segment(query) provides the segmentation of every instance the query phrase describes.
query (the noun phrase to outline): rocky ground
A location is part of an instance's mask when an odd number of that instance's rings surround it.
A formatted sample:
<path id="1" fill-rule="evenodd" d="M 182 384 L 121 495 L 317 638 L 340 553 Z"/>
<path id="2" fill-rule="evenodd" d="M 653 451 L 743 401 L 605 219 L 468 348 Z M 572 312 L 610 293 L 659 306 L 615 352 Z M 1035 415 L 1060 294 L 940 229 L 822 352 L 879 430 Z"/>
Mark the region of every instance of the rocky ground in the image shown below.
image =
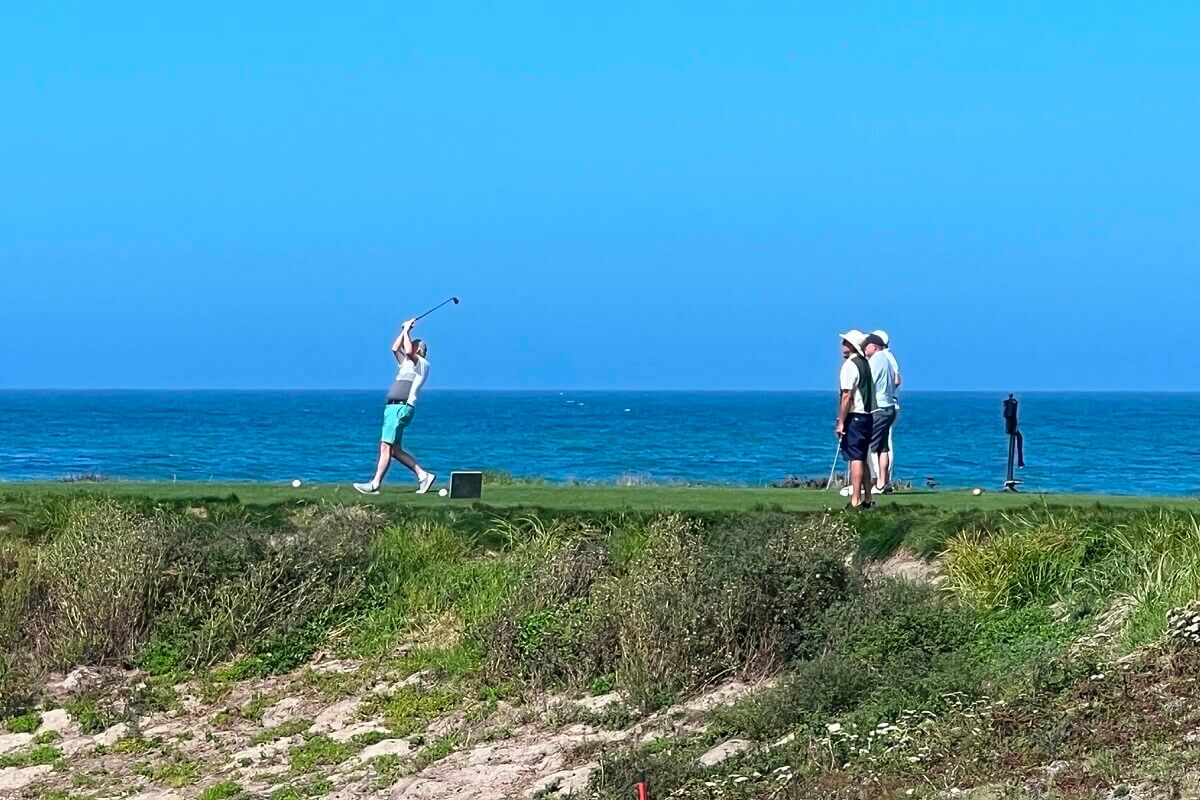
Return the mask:
<path id="1" fill-rule="evenodd" d="M 6 797 L 166 800 L 189 798 L 271 797 L 277 800 L 314 796 L 343 800 L 363 798 L 455 798 L 462 800 L 568 796 L 582 791 L 598 765 L 594 757 L 602 747 L 638 743 L 698 729 L 703 713 L 743 696 L 754 687 L 729 681 L 687 702 L 638 720 L 617 694 L 584 697 L 544 696 L 517 704 L 504 700 L 458 699 L 427 683 L 425 674 L 399 675 L 373 674 L 374 667 L 331 659 L 294 674 L 220 687 L 189 683 L 171 687 L 171 708 L 120 722 L 93 734 L 84 734 L 84 723 L 68 710 L 77 697 L 118 697 L 147 688 L 140 674 L 129 672 L 79 669 L 51 684 L 49 695 L 64 706 L 42 713 L 35 731 L 0 735 L 0 794 Z M 705 762 L 715 764 L 751 745 L 732 741 L 707 754 Z"/>

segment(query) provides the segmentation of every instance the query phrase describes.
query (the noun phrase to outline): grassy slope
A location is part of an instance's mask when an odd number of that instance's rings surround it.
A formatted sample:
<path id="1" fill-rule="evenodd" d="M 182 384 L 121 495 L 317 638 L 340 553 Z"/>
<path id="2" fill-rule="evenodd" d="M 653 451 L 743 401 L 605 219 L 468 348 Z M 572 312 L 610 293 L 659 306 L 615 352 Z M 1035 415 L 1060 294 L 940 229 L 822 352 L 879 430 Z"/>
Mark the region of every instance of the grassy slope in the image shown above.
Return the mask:
<path id="1" fill-rule="evenodd" d="M 170 554 L 189 570 L 163 569 L 159 576 L 199 575 L 212 590 L 177 603 L 195 589 L 169 582 L 147 596 L 162 596 L 145 648 L 135 636 L 116 653 L 108 629 L 123 621 L 121 613 L 100 619 L 107 658 L 129 659 L 173 681 L 193 663 L 218 665 L 205 679 L 218 685 L 291 668 L 328 643 L 340 655 L 369 659 L 363 679 L 377 682 L 376 660 L 396 659 L 396 675 L 431 667 L 446 683 L 433 694 L 405 693 L 386 711 L 394 720 L 437 715 L 405 706 L 418 700 L 441 707 L 443 690 L 459 698 L 513 696 L 522 687 L 618 688 L 652 708 L 728 674 L 756 675 L 756 648 L 768 643 L 786 669 L 778 688 L 711 716 L 709 730 L 657 746 L 607 749 L 593 797 L 625 797 L 635 770 L 648 768 L 662 794 L 682 788 L 686 797 L 879 797 L 938 796 L 938 789 L 1007 780 L 1038 796 L 1045 765 L 1062 760 L 1073 768 L 1050 796 L 1099 799 L 1162 768 L 1160 788 L 1200 760 L 1200 750 L 1183 738 L 1200 723 L 1200 651 L 1134 662 L 1114 681 L 1109 659 L 1162 638 L 1166 612 L 1200 598 L 1200 551 L 1195 500 L 946 493 L 889 497 L 877 514 L 784 516 L 759 510 L 817 511 L 843 503 L 835 495 L 812 491 L 689 487 L 489 486 L 484 505 L 416 497 L 398 488 L 367 500 L 342 487 L 105 483 L 97 484 L 0 484 L 0 546 L 7 528 L 16 559 L 47 584 L 27 594 L 34 606 L 57 586 L 59 604 L 75 602 L 83 616 L 109 608 L 106 575 L 142 574 L 124 566 L 129 542 L 154 541 L 159 533 L 103 503 L 74 504 L 73 518 L 57 516 L 61 497 L 107 495 L 155 501 L 187 526 L 172 534 Z M 849 568 L 841 548 L 831 555 L 812 542 L 840 529 L 863 558 L 881 557 L 903 542 L 919 553 L 943 555 L 944 587 L 831 582 Z M 709 771 L 697 767 L 697 756 L 727 736 L 771 743 L 788 733 L 799 736 L 795 747 L 767 750 Z M 1112 642 L 1065 659 L 1066 649 L 1110 611 L 1116 598 L 1135 598 L 1132 614 Z M 878 746 L 865 753 L 825 732 L 829 721 L 862 732 L 893 722 L 920 750 Z M 784 767 L 796 770 L 792 794 L 735 782 L 751 768 L 769 777 Z M 43 570 L 57 537 L 86 544 L 100 534 L 113 545 L 95 553 L 55 548 L 55 559 L 76 559 L 54 573 Z M 691 510 L 705 532 L 682 520 L 660 527 L 648 509 Z M 226 631 L 226 623 L 250 612 L 277 625 Z M 54 607 L 40 609 L 47 629 L 75 648 L 74 630 L 54 626 Z M 387 519 L 367 527 L 372 516 L 337 505 L 377 503 Z M 307 536 L 277 537 L 267 524 L 309 531 Z M 929 710 L 934 723 L 906 720 L 907 709 Z M 120 570 L 78 569 L 108 559 Z M 119 584 L 136 607 L 143 590 Z M 707 792 L 714 780 L 728 793 Z"/>
<path id="2" fill-rule="evenodd" d="M 767 508 L 786 511 L 817 511 L 843 507 L 845 500 L 834 493 L 799 489 L 741 488 L 684 486 L 590 486 L 506 485 L 484 487 L 484 505 L 504 508 L 523 507 L 578 511 L 639 510 L 716 511 L 740 511 Z M 102 494 L 117 497 L 178 501 L 236 499 L 249 506 L 298 502 L 369 503 L 386 507 L 443 507 L 462 504 L 434 495 L 418 496 L 402 488 L 386 488 L 378 497 L 363 497 L 344 485 L 308 485 L 299 489 L 273 484 L 146 483 L 134 482 L 90 483 L 19 483 L 0 483 L 0 493 L 34 493 L 40 495 Z M 1087 507 L 1101 505 L 1124 508 L 1167 508 L 1200 510 L 1200 498 L 1158 498 L 1106 495 L 986 493 L 978 497 L 961 492 L 915 492 L 881 497 L 879 506 L 924 507 L 945 511 L 1018 509 L 1034 505 Z"/>

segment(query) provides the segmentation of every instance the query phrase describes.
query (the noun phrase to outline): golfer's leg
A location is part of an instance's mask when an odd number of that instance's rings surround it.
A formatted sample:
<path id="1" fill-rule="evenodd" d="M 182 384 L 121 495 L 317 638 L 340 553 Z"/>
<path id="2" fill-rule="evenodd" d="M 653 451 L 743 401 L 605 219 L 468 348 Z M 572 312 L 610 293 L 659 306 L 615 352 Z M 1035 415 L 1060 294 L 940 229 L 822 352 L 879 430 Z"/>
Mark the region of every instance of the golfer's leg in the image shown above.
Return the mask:
<path id="1" fill-rule="evenodd" d="M 376 473 L 371 483 L 376 488 L 380 487 L 388 471 L 390 464 L 390 457 L 391 445 L 386 442 L 381 441 Z"/>
<path id="2" fill-rule="evenodd" d="M 863 491 L 865 487 L 864 474 L 866 471 L 866 462 L 858 459 L 850 462 L 850 479 L 852 488 L 851 503 L 852 506 L 859 506 L 863 501 Z"/>
<path id="3" fill-rule="evenodd" d="M 415 460 L 411 454 L 404 450 L 398 444 L 392 447 L 391 456 L 411 471 L 418 479 L 424 474 L 424 470 L 420 466 Z"/>
<path id="4" fill-rule="evenodd" d="M 874 488 L 878 491 L 882 491 L 886 488 L 889 481 L 890 471 L 890 452 L 885 452 L 878 453 L 878 459 L 879 465 L 878 476 Z"/>
<path id="5" fill-rule="evenodd" d="M 899 409 L 897 408 L 896 416 L 888 433 L 888 469 L 885 473 L 885 485 L 890 485 L 893 481 L 894 459 L 894 440 L 893 436 L 896 424 L 898 423 Z"/>

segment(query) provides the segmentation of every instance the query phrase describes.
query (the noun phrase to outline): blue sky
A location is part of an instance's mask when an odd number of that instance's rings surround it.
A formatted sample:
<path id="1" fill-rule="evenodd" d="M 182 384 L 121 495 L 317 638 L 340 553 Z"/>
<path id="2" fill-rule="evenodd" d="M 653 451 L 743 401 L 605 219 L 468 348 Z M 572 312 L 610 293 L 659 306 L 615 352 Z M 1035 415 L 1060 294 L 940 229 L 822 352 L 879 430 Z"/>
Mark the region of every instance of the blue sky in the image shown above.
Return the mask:
<path id="1" fill-rule="evenodd" d="M 0 387 L 378 387 L 390 380 L 389 342 L 400 320 L 456 293 L 464 303 L 427 321 L 436 388 L 828 388 L 838 365 L 836 331 L 849 326 L 888 327 L 913 389 L 1200 389 L 1200 355 L 1186 340 L 1200 318 L 1200 97 L 1200 5 L 1096 3 L 665 3 L 329 4 L 24 4 L 0 11 L 0 297 Z"/>

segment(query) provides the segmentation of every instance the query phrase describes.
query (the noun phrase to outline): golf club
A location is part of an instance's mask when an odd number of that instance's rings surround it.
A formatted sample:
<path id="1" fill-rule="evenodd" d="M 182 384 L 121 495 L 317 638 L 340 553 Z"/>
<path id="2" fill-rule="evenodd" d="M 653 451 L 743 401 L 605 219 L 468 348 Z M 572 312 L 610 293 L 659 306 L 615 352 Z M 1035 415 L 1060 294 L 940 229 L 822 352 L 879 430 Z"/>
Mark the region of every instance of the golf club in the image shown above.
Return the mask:
<path id="1" fill-rule="evenodd" d="M 419 320 L 433 313 L 433 312 L 450 303 L 457 305 L 460 301 L 458 297 L 452 297 L 415 318 L 414 321 Z"/>
<path id="2" fill-rule="evenodd" d="M 841 441 L 841 435 L 838 436 L 837 445 L 829 478 L 827 483 L 826 490 L 827 492 L 831 487 L 835 474 L 841 447 L 840 443 Z"/>

